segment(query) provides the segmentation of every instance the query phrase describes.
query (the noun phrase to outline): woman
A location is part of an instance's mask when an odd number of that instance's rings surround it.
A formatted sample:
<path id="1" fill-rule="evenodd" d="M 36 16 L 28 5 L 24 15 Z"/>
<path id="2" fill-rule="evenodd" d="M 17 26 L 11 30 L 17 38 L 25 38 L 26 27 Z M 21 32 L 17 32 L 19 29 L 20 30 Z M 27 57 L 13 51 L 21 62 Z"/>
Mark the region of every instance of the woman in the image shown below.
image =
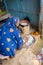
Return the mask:
<path id="1" fill-rule="evenodd" d="M 19 30 L 15 27 L 19 25 L 19 21 L 18 17 L 15 17 L 15 16 L 11 18 L 8 18 L 5 22 L 0 28 L 0 54 L 2 54 L 2 55 L 11 57 L 15 55 L 15 51 L 16 49 L 20 49 L 22 47 L 23 43 L 23 41 L 21 35 L 19 31 Z"/>

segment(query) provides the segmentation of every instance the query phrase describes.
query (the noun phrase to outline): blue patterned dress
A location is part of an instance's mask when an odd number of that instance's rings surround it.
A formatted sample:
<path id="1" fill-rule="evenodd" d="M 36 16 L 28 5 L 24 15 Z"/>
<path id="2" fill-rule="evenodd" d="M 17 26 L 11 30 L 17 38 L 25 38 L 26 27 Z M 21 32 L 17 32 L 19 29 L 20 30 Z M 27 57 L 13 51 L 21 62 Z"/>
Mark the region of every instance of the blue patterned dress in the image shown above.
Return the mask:
<path id="1" fill-rule="evenodd" d="M 21 35 L 19 31 L 16 27 L 16 25 L 18 21 L 18 17 L 13 16 L 15 17 L 9 18 L 7 19 L 5 23 L 1 26 L 0 27 L 0 54 L 2 54 L 2 55 L 11 57 L 15 55 L 15 51 L 16 49 L 20 49 L 23 45 L 23 41 Z"/>

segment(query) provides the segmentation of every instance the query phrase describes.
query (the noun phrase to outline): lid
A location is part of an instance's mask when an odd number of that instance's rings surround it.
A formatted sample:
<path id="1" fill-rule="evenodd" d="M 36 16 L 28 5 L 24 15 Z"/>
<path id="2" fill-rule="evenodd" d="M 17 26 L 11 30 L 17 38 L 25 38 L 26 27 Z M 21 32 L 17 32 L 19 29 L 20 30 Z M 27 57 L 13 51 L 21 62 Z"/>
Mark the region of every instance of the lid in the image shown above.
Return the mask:
<path id="1" fill-rule="evenodd" d="M 24 23 L 21 23 L 22 26 L 25 26 L 29 24 L 22 22 Z"/>

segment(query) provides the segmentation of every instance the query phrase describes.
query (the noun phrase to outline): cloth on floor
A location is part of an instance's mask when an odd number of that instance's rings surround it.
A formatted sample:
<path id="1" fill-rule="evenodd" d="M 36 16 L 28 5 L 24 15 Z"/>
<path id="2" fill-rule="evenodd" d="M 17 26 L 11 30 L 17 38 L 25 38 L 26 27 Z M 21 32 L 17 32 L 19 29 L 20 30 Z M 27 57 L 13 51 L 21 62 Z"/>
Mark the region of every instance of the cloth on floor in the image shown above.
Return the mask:
<path id="1" fill-rule="evenodd" d="M 18 18 L 14 16 L 15 17 L 9 18 L 7 19 L 5 23 L 1 26 L 0 27 L 0 54 L 2 54 L 2 55 L 11 57 L 15 55 L 15 51 L 16 49 L 20 49 L 22 47 L 23 43 L 23 41 L 21 35 L 19 31 L 16 27 L 17 21 L 18 23 Z"/>
<path id="2" fill-rule="evenodd" d="M 35 43 L 35 37 L 34 37 L 31 35 L 26 35 L 23 39 L 24 44 L 23 47 L 28 48 Z"/>
<path id="3" fill-rule="evenodd" d="M 26 43 L 27 47 L 28 46 L 32 45 L 35 41 L 35 39 L 32 35 L 28 35 L 30 36 L 27 36 L 28 40 Z"/>
<path id="4" fill-rule="evenodd" d="M 22 48 L 24 49 L 19 50 L 19 51 L 14 58 L 13 58 L 8 61 L 4 60 L 3 63 L 3 65 L 40 65 L 40 63 L 36 56 L 37 55 L 34 55 L 30 49 Z"/>
<path id="5" fill-rule="evenodd" d="M 0 59 L 2 60 L 10 57 L 8 56 L 4 56 L 0 54 Z"/>

